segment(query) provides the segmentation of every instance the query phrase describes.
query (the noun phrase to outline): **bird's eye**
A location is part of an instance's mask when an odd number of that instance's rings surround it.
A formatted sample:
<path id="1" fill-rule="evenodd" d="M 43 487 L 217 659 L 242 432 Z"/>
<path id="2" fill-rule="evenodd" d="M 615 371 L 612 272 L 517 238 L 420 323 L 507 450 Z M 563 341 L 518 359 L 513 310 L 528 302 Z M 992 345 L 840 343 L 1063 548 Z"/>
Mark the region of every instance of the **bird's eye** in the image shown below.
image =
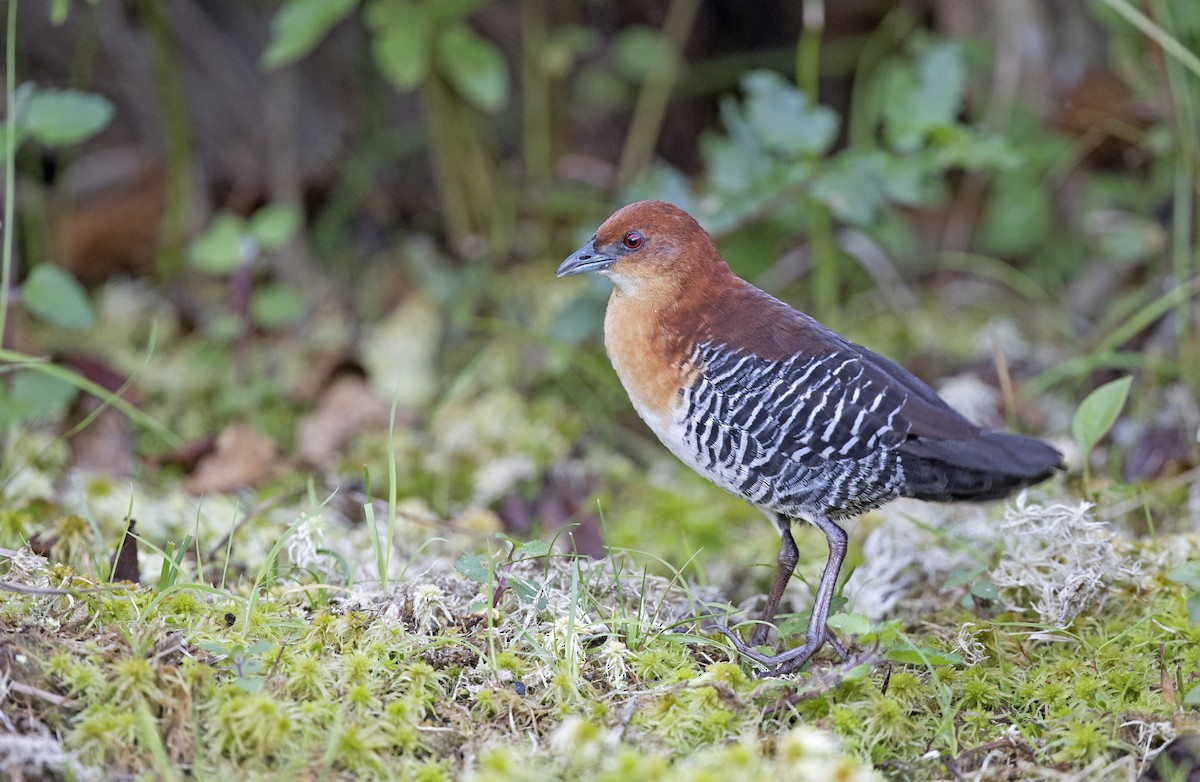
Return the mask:
<path id="1" fill-rule="evenodd" d="M 643 236 L 637 231 L 630 231 L 624 236 L 623 241 L 624 246 L 632 250 L 638 249 L 643 244 Z"/>

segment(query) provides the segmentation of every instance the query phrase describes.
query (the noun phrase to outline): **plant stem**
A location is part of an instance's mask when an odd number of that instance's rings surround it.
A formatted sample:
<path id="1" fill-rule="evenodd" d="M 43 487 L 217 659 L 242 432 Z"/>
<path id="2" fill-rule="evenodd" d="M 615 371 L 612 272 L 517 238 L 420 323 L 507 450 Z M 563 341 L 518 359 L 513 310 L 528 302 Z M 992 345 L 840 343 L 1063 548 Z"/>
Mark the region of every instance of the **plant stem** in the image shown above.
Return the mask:
<path id="1" fill-rule="evenodd" d="M 824 27 L 824 0 L 803 0 L 802 11 L 802 22 L 803 28 L 796 49 L 796 81 L 798 88 L 807 93 L 812 100 L 816 103 L 818 92 L 819 60 L 821 37 Z"/>
<path id="2" fill-rule="evenodd" d="M 1192 242 L 1193 220 L 1197 218 L 1195 193 L 1200 171 L 1200 144 L 1195 136 L 1200 129 L 1193 83 L 1179 61 L 1170 57 L 1162 57 L 1178 153 L 1174 170 L 1171 229 L 1171 259 L 1172 275 L 1176 285 L 1181 285 L 1200 270 L 1191 268 L 1198 257 Z M 1183 353 L 1200 337 L 1197 308 L 1194 302 L 1189 301 L 1181 304 L 1174 318 L 1177 358 L 1183 360 Z M 1170 5 L 1160 0 L 1151 6 L 1166 36 L 1180 31 L 1172 17 Z"/>
<path id="3" fill-rule="evenodd" d="M 643 170 L 649 162 L 659 135 L 672 90 L 683 61 L 683 48 L 691 32 L 700 0 L 672 0 L 667 12 L 662 31 L 663 43 L 657 63 L 650 71 L 638 97 L 626 136 L 612 190 L 617 192 L 629 185 L 635 176 Z"/>
<path id="4" fill-rule="evenodd" d="M 828 207 L 823 203 L 813 198 L 807 198 L 805 207 L 812 250 L 813 296 L 814 309 L 818 318 L 828 322 L 835 315 L 839 294 L 839 267 L 840 253 L 834 236 L 832 215 Z"/>
<path id="5" fill-rule="evenodd" d="M 550 86 L 543 60 L 547 36 L 546 0 L 523 0 L 521 8 L 522 48 L 521 59 L 523 90 L 522 103 L 524 124 L 523 137 L 526 179 L 530 182 L 539 183 L 550 180 L 554 159 Z"/>
<path id="6" fill-rule="evenodd" d="M 1182 64 L 1196 76 L 1200 78 L 1200 57 L 1172 36 L 1143 13 L 1125 0 L 1100 0 L 1105 4 L 1161 47 L 1169 55 Z"/>
<path id="7" fill-rule="evenodd" d="M 140 0 L 139 7 L 149 30 L 154 50 L 155 82 L 161 109 L 166 156 L 165 164 L 166 192 L 157 273 L 161 280 L 176 276 L 183 269 L 183 256 L 191 194 L 191 150 L 188 135 L 187 110 L 175 43 L 168 17 L 168 5 L 158 0 Z"/>
<path id="8" fill-rule="evenodd" d="M 832 215 L 827 205 L 809 196 L 806 200 L 805 210 L 812 249 L 813 293 L 814 308 L 818 318 L 830 319 L 836 311 L 839 288 L 839 252 L 834 235 Z M 807 93 L 813 104 L 818 102 L 820 44 L 824 26 L 824 0 L 803 0 L 803 28 L 796 47 L 796 79 L 798 88 Z"/>
<path id="9" fill-rule="evenodd" d="M 465 196 L 456 185 L 454 173 L 453 121 L 449 116 L 448 102 L 453 99 L 447 94 L 448 89 L 437 75 L 433 73 L 420 88 L 424 116 L 426 120 L 434 175 L 440 199 L 442 217 L 452 244 L 459 246 L 472 232 L 472 222 Z"/>
<path id="10" fill-rule="evenodd" d="M 15 145 L 17 130 L 15 119 L 15 34 L 18 0 L 10 0 L 7 25 L 6 48 L 6 104 L 7 132 L 5 136 L 5 201 L 3 227 L 3 257 L 0 261 L 0 348 L 4 347 L 12 273 L 13 222 L 15 194 Z"/>

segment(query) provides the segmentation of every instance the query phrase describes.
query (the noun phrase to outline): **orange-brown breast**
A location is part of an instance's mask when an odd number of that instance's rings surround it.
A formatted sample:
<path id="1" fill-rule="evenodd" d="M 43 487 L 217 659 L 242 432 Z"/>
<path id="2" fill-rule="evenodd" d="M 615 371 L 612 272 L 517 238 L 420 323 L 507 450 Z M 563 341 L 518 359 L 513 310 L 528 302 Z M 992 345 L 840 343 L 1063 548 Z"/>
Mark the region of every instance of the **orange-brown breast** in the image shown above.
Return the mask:
<path id="1" fill-rule="evenodd" d="M 680 398 L 679 392 L 694 382 L 699 368 L 689 363 L 694 346 L 687 336 L 672 326 L 668 317 L 669 304 L 653 295 L 653 291 L 639 290 L 636 294 L 624 292 L 618 287 L 611 296 L 605 318 L 605 344 L 611 362 L 627 391 L 636 410 L 657 431 L 656 423 L 665 426 Z"/>

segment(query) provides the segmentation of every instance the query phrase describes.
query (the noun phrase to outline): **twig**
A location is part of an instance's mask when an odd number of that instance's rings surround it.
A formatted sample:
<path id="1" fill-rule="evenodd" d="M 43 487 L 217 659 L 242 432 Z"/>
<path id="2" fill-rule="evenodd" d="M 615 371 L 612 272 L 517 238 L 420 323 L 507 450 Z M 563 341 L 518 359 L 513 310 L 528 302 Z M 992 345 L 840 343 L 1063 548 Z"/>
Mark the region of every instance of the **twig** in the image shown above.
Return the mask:
<path id="1" fill-rule="evenodd" d="M 84 588 L 68 590 L 61 589 L 36 587 L 8 582 L 0 581 L 0 590 L 29 595 L 62 595 L 69 596 L 81 593 L 114 591 L 113 588 L 104 587 Z M 125 588 L 119 586 L 115 588 Z"/>
<path id="2" fill-rule="evenodd" d="M 9 681 L 7 685 L 9 691 L 30 697 L 34 697 L 60 707 L 70 703 L 69 699 L 63 696 L 29 685 L 14 681 Z"/>

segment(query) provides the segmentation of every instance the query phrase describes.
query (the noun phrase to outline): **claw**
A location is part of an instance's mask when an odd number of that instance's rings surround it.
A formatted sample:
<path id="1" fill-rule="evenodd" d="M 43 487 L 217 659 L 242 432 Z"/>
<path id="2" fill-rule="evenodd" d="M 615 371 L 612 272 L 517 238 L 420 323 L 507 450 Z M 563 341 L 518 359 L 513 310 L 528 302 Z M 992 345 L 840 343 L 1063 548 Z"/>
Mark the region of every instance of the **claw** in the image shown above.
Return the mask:
<path id="1" fill-rule="evenodd" d="M 702 628 L 706 631 L 719 633 L 729 639 L 739 654 L 763 666 L 764 670 L 757 674 L 758 678 L 783 676 L 800 670 L 819 649 L 827 641 L 843 662 L 847 659 L 846 651 L 826 627 L 823 638 L 817 639 L 808 638 L 803 646 L 771 655 L 760 652 L 752 642 L 748 644 L 740 638 L 732 628 L 715 623 L 709 623 Z"/>

